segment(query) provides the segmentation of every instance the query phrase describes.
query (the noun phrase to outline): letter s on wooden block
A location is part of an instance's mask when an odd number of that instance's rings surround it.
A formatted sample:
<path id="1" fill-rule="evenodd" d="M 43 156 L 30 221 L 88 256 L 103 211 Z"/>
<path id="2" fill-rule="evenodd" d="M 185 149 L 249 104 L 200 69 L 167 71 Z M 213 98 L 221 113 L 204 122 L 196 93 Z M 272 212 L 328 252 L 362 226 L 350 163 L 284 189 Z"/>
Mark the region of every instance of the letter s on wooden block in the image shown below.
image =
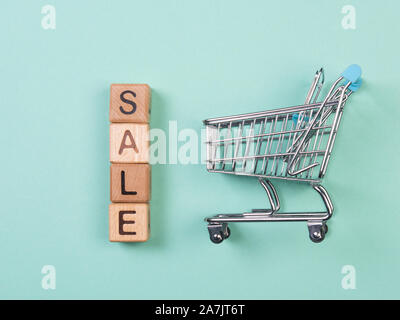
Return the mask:
<path id="1" fill-rule="evenodd" d="M 145 123 L 149 122 L 151 92 L 150 87 L 146 84 L 112 84 L 110 90 L 110 122 L 124 122 Z"/>
<path id="2" fill-rule="evenodd" d="M 143 242 L 148 240 L 150 232 L 149 205 L 142 203 L 128 203 L 124 204 L 120 203 L 113 203 L 109 205 L 109 240 L 112 242 Z"/>
<path id="3" fill-rule="evenodd" d="M 110 194 L 111 202 L 148 202 L 150 199 L 151 171 L 149 164 L 111 164 L 110 171 L 110 180 L 111 190 Z"/>
<path id="4" fill-rule="evenodd" d="M 149 124 L 144 124 L 122 123 L 120 124 L 110 124 L 110 161 L 114 163 L 149 163 Z"/>

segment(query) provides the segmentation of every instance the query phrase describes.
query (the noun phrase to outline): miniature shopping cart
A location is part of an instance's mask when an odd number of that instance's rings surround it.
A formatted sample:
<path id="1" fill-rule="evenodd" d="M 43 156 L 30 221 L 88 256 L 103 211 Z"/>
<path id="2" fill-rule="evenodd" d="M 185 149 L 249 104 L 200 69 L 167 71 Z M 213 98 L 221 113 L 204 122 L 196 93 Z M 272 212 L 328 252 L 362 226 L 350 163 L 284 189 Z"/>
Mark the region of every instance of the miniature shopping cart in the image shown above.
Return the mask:
<path id="1" fill-rule="evenodd" d="M 344 106 L 351 94 L 361 86 L 361 68 L 357 65 L 350 65 L 333 84 L 322 102 L 317 102 L 324 82 L 324 73 L 322 68 L 316 73 L 306 98 L 305 104 L 293 107 L 281 108 L 273 110 L 205 120 L 207 145 L 207 168 L 208 172 L 214 172 L 257 177 L 267 195 L 270 205 L 270 209 L 254 209 L 250 212 L 239 214 L 220 214 L 206 218 L 211 241 L 215 243 L 220 243 L 231 235 L 228 223 L 239 222 L 298 221 L 304 221 L 308 223 L 309 237 L 314 242 L 320 242 L 324 239 L 328 229 L 326 222 L 333 214 L 333 206 L 327 191 L 320 183 L 326 172 L 343 112 Z M 277 192 L 269 179 L 278 179 L 303 182 L 310 184 L 320 195 L 326 207 L 326 211 L 318 212 L 279 213 L 280 204 Z"/>

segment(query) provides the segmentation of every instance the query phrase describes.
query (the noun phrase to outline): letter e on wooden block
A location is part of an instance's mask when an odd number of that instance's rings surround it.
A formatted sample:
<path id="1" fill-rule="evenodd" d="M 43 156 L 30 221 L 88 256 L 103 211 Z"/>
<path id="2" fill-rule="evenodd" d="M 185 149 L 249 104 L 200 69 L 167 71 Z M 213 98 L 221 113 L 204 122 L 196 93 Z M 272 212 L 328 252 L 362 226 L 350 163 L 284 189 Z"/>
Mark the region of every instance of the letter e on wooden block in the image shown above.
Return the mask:
<path id="1" fill-rule="evenodd" d="M 110 161 L 116 163 L 149 163 L 149 124 L 144 124 L 122 123 L 120 124 L 110 124 Z"/>
<path id="2" fill-rule="evenodd" d="M 111 164 L 110 171 L 110 175 L 111 195 L 110 193 L 111 202 L 148 202 L 150 199 L 151 175 L 150 164 Z"/>
<path id="3" fill-rule="evenodd" d="M 109 240 L 112 242 L 143 242 L 148 240 L 150 231 L 149 204 L 140 203 L 128 203 L 124 204 L 120 203 L 113 203 L 109 205 Z"/>
<path id="4" fill-rule="evenodd" d="M 110 117 L 110 122 L 121 122 L 148 123 L 149 119 L 151 91 L 149 86 L 146 84 L 112 84 L 110 91 L 110 109 L 109 113 Z"/>

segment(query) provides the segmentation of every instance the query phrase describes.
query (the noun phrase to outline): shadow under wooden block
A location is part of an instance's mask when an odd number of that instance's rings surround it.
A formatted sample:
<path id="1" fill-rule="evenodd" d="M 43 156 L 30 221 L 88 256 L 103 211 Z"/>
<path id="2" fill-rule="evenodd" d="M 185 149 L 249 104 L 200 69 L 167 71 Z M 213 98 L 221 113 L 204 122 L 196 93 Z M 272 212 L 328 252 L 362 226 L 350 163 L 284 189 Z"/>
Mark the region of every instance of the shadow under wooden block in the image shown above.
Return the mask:
<path id="1" fill-rule="evenodd" d="M 111 188 L 110 197 L 112 202 L 148 202 L 150 199 L 151 177 L 151 170 L 149 164 L 111 164 L 110 171 L 110 182 Z"/>
<path id="2" fill-rule="evenodd" d="M 109 205 L 109 240 L 112 242 L 143 242 L 149 240 L 150 228 L 150 210 L 148 204 L 140 203 L 133 203 L 119 204 L 114 203 Z"/>
<path id="3" fill-rule="evenodd" d="M 118 124 L 112 123 L 110 126 L 110 161 L 116 163 L 149 163 L 149 124 L 142 124 L 124 123 Z"/>
<path id="4" fill-rule="evenodd" d="M 149 121 L 151 91 L 150 87 L 146 84 L 112 84 L 110 88 L 110 111 L 109 109 L 110 122 L 123 122 L 146 123 L 150 122 Z"/>

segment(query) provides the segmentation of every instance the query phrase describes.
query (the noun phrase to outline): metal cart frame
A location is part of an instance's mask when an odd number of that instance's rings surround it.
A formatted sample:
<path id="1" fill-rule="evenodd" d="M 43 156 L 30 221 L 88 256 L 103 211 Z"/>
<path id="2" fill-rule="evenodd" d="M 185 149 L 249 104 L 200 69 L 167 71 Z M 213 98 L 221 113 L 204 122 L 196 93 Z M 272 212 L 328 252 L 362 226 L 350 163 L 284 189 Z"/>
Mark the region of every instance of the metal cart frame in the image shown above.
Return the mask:
<path id="1" fill-rule="evenodd" d="M 306 98 L 305 104 L 297 106 L 277 109 L 268 111 L 203 120 L 206 127 L 207 161 L 207 171 L 257 177 L 267 196 L 271 209 L 254 209 L 249 212 L 238 214 L 220 214 L 206 218 L 211 241 L 215 243 L 220 243 L 231 235 L 228 223 L 241 222 L 307 221 L 310 239 L 314 242 L 320 242 L 324 239 L 328 229 L 326 221 L 331 218 L 334 208 L 328 192 L 320 184 L 326 172 L 342 116 L 344 107 L 350 95 L 361 86 L 361 68 L 357 65 L 350 65 L 331 86 L 323 101 L 317 102 L 324 83 L 324 72 L 322 68 L 316 72 Z M 321 212 L 310 212 L 278 213 L 280 209 L 280 202 L 277 192 L 270 179 L 305 182 L 311 185 L 321 197 L 326 209 Z"/>

